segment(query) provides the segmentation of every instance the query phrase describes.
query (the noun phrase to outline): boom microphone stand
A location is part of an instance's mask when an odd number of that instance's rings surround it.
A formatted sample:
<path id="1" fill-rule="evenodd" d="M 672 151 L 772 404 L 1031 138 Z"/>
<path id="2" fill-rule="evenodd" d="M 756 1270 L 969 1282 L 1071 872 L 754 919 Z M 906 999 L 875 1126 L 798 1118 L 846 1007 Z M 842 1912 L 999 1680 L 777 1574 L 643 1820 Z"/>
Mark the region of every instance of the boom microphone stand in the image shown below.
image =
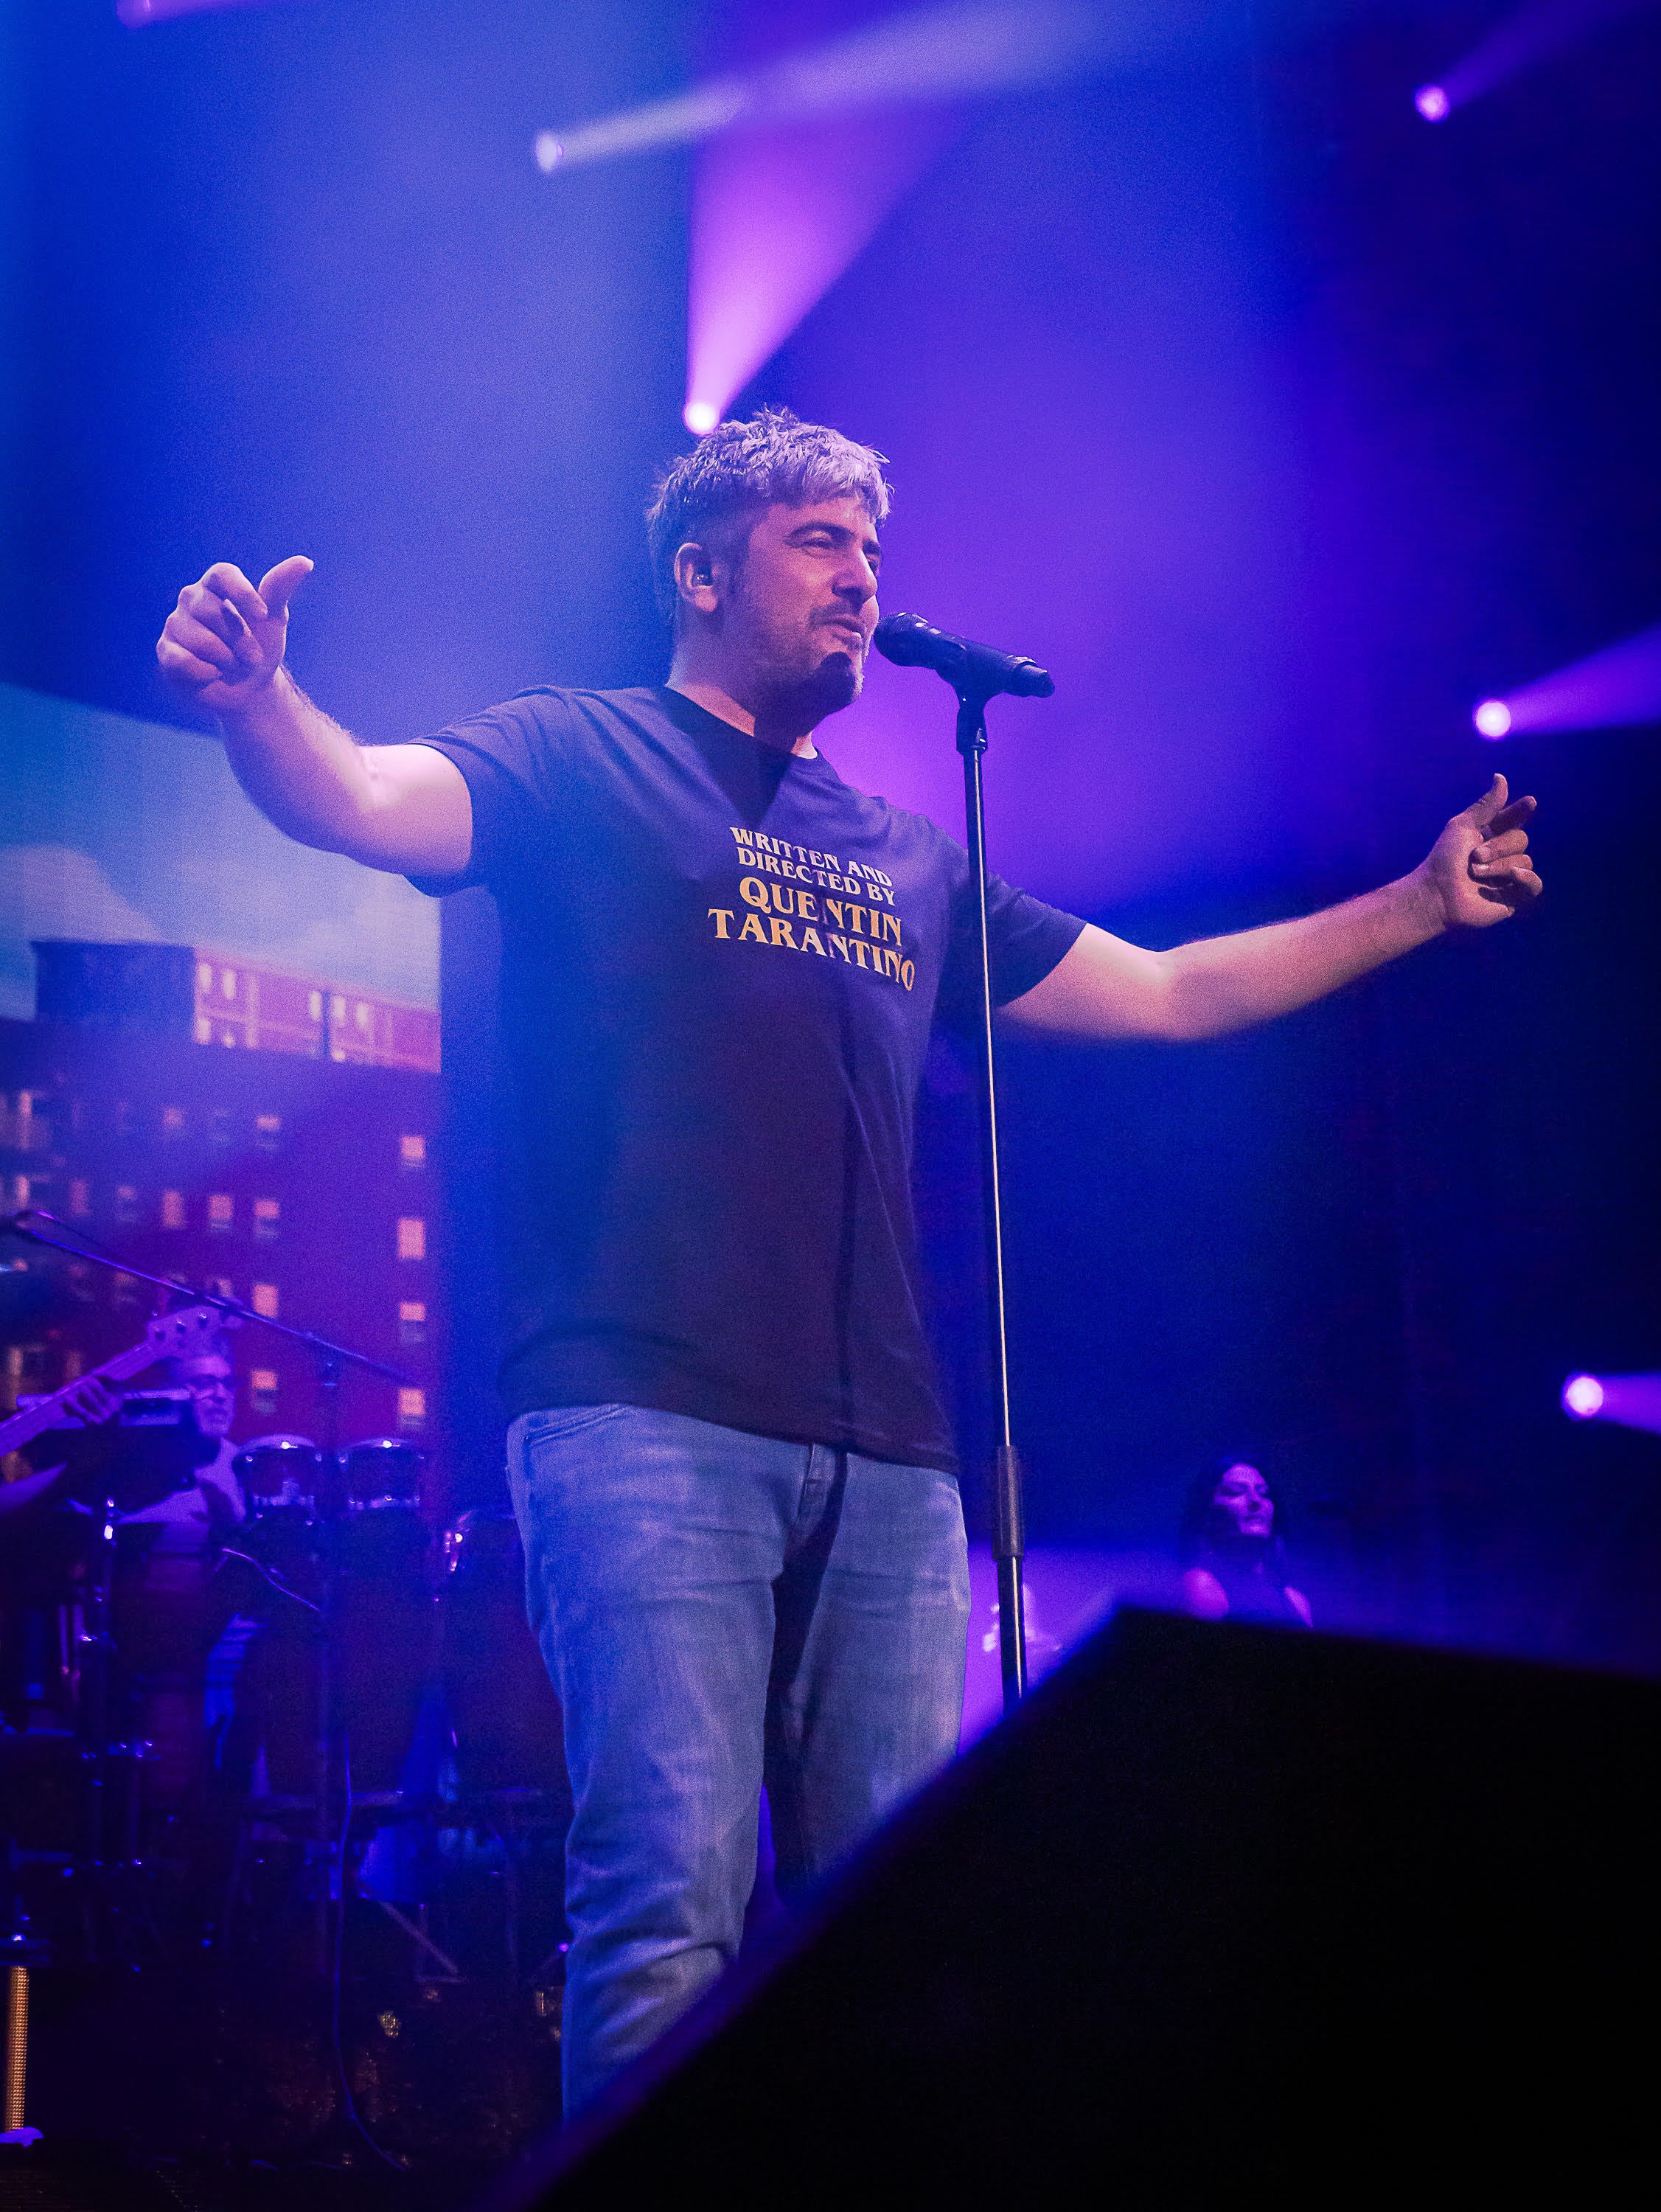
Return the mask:
<path id="1" fill-rule="evenodd" d="M 894 614 L 879 622 L 873 641 L 883 655 L 899 665 L 931 666 L 951 685 L 958 699 L 955 741 L 963 763 L 967 838 L 974 892 L 979 988 L 978 1052 L 990 1343 L 996 1426 L 991 1471 L 992 1547 L 997 1577 L 1002 1684 L 1006 1714 L 1024 1697 L 1028 1685 L 1022 1572 L 1024 1535 L 1021 1469 L 1011 1429 L 991 980 L 990 970 L 985 836 L 982 766 L 987 743 L 985 708 L 990 697 L 1003 693 L 1045 697 L 1053 693 L 1053 679 L 1030 660 L 995 652 L 939 630 L 909 614 Z"/>

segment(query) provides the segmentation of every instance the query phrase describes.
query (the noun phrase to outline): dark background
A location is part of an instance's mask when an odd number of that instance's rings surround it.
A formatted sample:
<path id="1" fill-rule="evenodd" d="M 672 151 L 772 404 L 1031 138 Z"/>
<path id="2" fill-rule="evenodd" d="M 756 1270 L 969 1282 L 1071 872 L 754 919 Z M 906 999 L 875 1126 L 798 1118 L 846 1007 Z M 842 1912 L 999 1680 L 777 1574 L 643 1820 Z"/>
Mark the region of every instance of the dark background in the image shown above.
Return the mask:
<path id="1" fill-rule="evenodd" d="M 1650 728 L 1479 742 L 1470 706 L 1654 621 L 1660 349 L 1653 156 L 1661 18 L 1646 10 L 1515 77 L 1433 131 L 1410 97 L 1508 11 L 1499 6 L 1216 6 L 1199 37 L 1115 77 L 985 100 L 748 395 L 785 399 L 893 456 L 892 599 L 1047 660 L 1057 700 L 996 709 L 989 781 L 994 860 L 1040 894 L 1161 945 L 1313 906 L 1409 866 L 1496 767 L 1540 798 L 1541 912 L 1416 960 L 1260 1035 L 1174 1052 L 1009 1050 L 1008 1164 L 1017 1403 L 1035 1533 L 1051 1540 L 1163 1547 L 1193 1469 L 1244 1454 L 1283 1487 L 1325 1618 L 1651 1668 L 1661 1666 L 1661 1444 L 1560 1413 L 1566 1374 L 1658 1367 Z M 0 678 L 148 718 L 178 719 L 150 654 L 173 594 L 215 558 L 315 557 L 294 626 L 300 680 L 367 739 L 412 736 L 531 681 L 651 681 L 663 667 L 638 519 L 653 469 L 684 445 L 685 215 L 696 163 L 671 152 L 543 179 L 529 158 L 535 131 L 652 98 L 752 51 L 739 8 L 301 0 L 124 32 L 104 0 L 8 1 L 0 99 L 6 149 Z M 924 1101 L 918 1191 L 943 1348 L 971 1453 L 980 1438 L 970 1100 L 943 1052 Z M 956 826 L 946 693 L 886 669 L 827 750 L 846 775 Z M 454 1417 L 481 1495 L 497 1478 L 482 1362 L 486 1169 L 458 1169 Z M 459 902 L 446 924 L 452 1159 L 480 1164 L 488 919 Z M 882 9 L 771 11 L 776 42 L 814 41 Z"/>

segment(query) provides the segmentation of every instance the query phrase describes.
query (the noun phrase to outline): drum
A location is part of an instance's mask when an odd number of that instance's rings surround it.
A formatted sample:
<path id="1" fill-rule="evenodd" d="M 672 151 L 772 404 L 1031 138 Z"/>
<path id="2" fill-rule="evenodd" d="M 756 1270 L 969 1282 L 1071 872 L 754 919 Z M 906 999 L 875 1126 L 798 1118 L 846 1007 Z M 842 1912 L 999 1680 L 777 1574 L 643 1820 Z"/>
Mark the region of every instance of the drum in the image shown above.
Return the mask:
<path id="1" fill-rule="evenodd" d="M 233 1465 L 251 1514 L 271 1510 L 302 1507 L 308 1512 L 314 1511 L 322 1469 L 322 1455 L 314 1441 L 300 1435 L 277 1433 L 253 1439 L 236 1453 Z"/>
<path id="2" fill-rule="evenodd" d="M 336 1715 L 347 1738 L 355 1793 L 382 1793 L 397 1790 L 431 1660 L 433 1604 L 426 1569 L 428 1535 L 417 1508 L 423 1454 L 402 1438 L 368 1438 L 343 1454 L 338 1481 L 312 1438 L 275 1434 L 252 1441 L 233 1460 L 250 1510 L 241 1545 L 282 1586 L 253 1589 L 246 1607 L 262 1624 L 244 1668 L 246 1696 L 253 1739 L 263 1747 L 270 1788 L 276 1795 L 305 1796 L 315 1787 L 321 1638 L 326 1616 Z"/>
<path id="3" fill-rule="evenodd" d="M 526 1618 L 524 1559 L 518 1528 L 511 1512 L 464 1514 L 446 1534 L 441 1632 L 445 1692 L 455 1731 L 458 1773 L 464 1794 L 526 1790 L 543 1792 L 569 1808 L 561 1708 Z"/>
<path id="4" fill-rule="evenodd" d="M 350 1506 L 355 1511 L 397 1505 L 419 1507 L 425 1454 L 405 1437 L 379 1437 L 362 1439 L 349 1446 L 343 1456 L 345 1486 Z"/>

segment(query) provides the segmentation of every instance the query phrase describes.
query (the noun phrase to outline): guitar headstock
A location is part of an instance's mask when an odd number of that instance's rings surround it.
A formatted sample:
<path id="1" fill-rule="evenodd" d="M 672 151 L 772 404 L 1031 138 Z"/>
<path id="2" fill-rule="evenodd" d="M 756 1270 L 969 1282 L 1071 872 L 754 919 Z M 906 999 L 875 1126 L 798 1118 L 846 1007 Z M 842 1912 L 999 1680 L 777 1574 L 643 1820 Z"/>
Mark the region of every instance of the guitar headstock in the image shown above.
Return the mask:
<path id="1" fill-rule="evenodd" d="M 147 1326 L 147 1343 L 155 1359 L 175 1359 L 192 1358 L 208 1349 L 215 1337 L 229 1328 L 238 1325 L 237 1319 L 209 1307 L 197 1306 L 155 1316 Z"/>

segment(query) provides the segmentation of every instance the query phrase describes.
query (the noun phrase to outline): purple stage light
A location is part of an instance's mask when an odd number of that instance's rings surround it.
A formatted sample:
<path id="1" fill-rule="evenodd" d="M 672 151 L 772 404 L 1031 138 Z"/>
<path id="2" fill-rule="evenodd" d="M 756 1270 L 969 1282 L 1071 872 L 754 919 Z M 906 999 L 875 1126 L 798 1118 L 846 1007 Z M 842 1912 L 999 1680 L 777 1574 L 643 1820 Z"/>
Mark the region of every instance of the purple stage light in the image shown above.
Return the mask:
<path id="1" fill-rule="evenodd" d="M 125 27 L 140 28 L 175 17 L 203 12 L 225 11 L 230 9 L 263 4 L 263 0 L 116 0 L 115 14 Z"/>
<path id="2" fill-rule="evenodd" d="M 1438 81 L 1422 87 L 1415 95 L 1415 106 L 1427 122 L 1440 122 L 1456 107 L 1491 89 L 1531 64 L 1567 46 L 1598 27 L 1653 4 L 1655 0 L 1529 0 Z"/>
<path id="3" fill-rule="evenodd" d="M 1146 60 L 1195 34 L 1189 13 L 1136 7 L 1107 11 L 1088 0 L 942 0 L 896 14 L 743 75 L 729 76 L 565 131 L 538 133 L 533 152 L 543 173 L 656 148 L 703 142 L 693 202 L 687 423 L 706 430 L 852 260 L 958 124 L 955 103 L 979 94 L 1070 80 Z"/>
<path id="4" fill-rule="evenodd" d="M 901 114 L 852 116 L 783 129 L 728 133 L 701 148 L 694 170 L 691 207 L 687 422 L 693 430 L 712 428 L 732 400 L 868 242 L 886 216 L 959 126 L 955 110 L 921 107 Z"/>
<path id="5" fill-rule="evenodd" d="M 1496 738 L 1512 732 L 1599 728 L 1661 720 L 1661 625 L 1658 625 L 1505 696 L 1483 701 L 1473 712 L 1474 725 L 1485 738 Z"/>
<path id="6" fill-rule="evenodd" d="M 724 77 L 559 133 L 543 131 L 536 141 L 538 163 L 546 171 L 666 146 L 697 143 L 741 125 L 764 126 L 859 110 L 955 100 L 981 94 L 1063 81 L 1119 64 L 1137 64 L 1181 40 L 1192 28 L 1181 11 L 1167 18 L 1160 10 L 1131 8 L 1117 15 L 1082 0 L 943 0 L 942 3 L 908 9 L 746 75 Z M 543 157 L 545 144 L 559 148 L 552 161 Z M 184 4 L 214 4 L 215 0 L 184 0 Z"/>
<path id="7" fill-rule="evenodd" d="M 1599 1419 L 1655 1434 L 1661 1434 L 1661 1373 L 1638 1373 L 1598 1376 L 1579 1373 L 1567 1379 L 1561 1392 L 1564 1409 L 1571 1417 L 1581 1420 Z"/>

